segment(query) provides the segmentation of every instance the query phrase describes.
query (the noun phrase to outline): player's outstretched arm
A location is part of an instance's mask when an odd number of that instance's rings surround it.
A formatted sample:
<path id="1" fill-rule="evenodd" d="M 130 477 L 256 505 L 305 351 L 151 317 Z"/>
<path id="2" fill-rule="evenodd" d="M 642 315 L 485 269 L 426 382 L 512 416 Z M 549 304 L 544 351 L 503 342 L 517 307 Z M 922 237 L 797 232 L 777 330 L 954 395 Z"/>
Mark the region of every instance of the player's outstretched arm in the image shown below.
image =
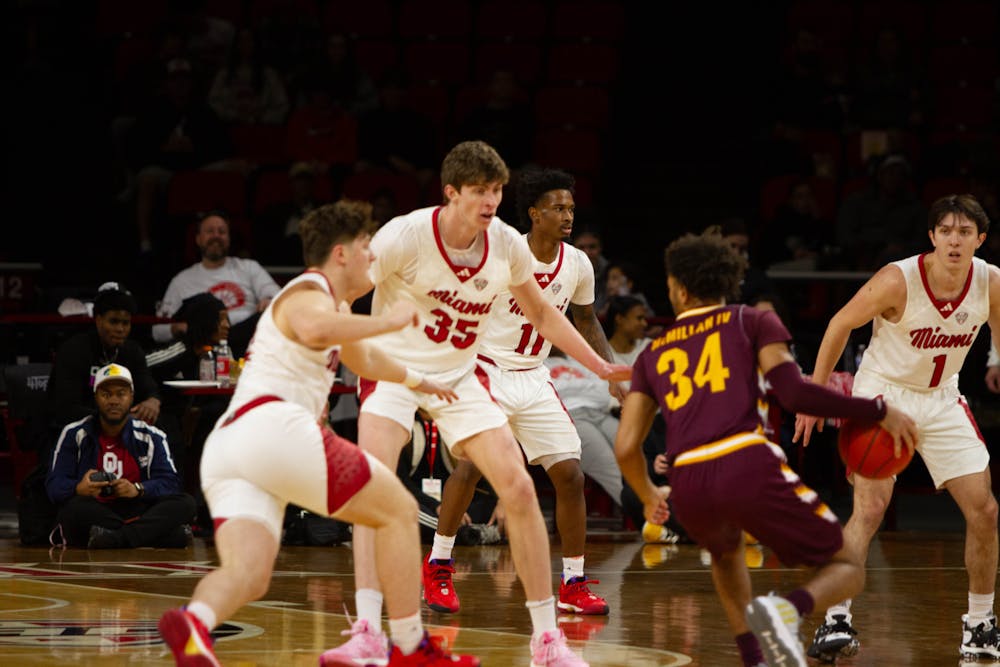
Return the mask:
<path id="1" fill-rule="evenodd" d="M 649 432 L 656 414 L 657 406 L 654 400 L 647 395 L 637 392 L 631 392 L 626 398 L 615 441 L 615 455 L 624 478 L 643 503 L 645 518 L 652 523 L 661 524 L 670 517 L 666 499 L 669 493 L 669 487 L 658 487 L 654 485 L 648 473 L 646 461 L 642 449 L 642 443 Z"/>
<path id="2" fill-rule="evenodd" d="M 520 285 L 511 285 L 510 289 L 523 313 L 539 333 L 567 354 L 581 363 L 604 380 L 615 381 L 623 381 L 631 379 L 631 366 L 610 363 L 601 358 L 560 311 L 546 301 L 533 278 Z"/>
<path id="3" fill-rule="evenodd" d="M 366 341 L 358 341 L 341 346 L 341 361 L 359 376 L 373 380 L 380 380 L 401 383 L 414 390 L 431 394 L 449 402 L 457 401 L 457 394 L 449 387 L 426 377 L 421 373 L 407 368 L 400 364 L 378 347 Z"/>
<path id="4" fill-rule="evenodd" d="M 570 303 L 570 309 L 574 326 L 584 339 L 599 356 L 610 363 L 614 363 L 614 357 L 605 333 L 592 304 L 580 305 Z M 615 398 L 620 404 L 624 403 L 627 392 L 622 384 L 612 380 L 609 384 L 609 394 Z"/>
<path id="5" fill-rule="evenodd" d="M 412 302 L 404 301 L 397 302 L 385 313 L 375 316 L 352 314 L 348 304 L 335 305 L 326 293 L 318 289 L 302 286 L 305 288 L 287 294 L 278 305 L 274 315 L 278 325 L 286 335 L 290 334 L 293 339 L 313 349 L 322 349 L 339 344 L 349 343 L 417 324 L 418 318 L 416 307 Z"/>
<path id="6" fill-rule="evenodd" d="M 847 304 L 836 313 L 828 325 L 820 345 L 812 375 L 812 383 L 825 385 L 843 353 L 852 331 L 870 322 L 878 315 L 890 318 L 905 305 L 906 297 L 905 279 L 900 269 L 894 265 L 885 265 L 863 285 Z M 800 437 L 804 446 L 808 446 L 813 427 L 822 432 L 824 421 L 808 413 L 796 414 L 796 421 L 793 442 L 799 442 Z"/>
<path id="7" fill-rule="evenodd" d="M 991 342 L 985 378 L 986 385 L 991 392 L 1000 393 L 1000 356 L 998 352 L 1000 348 L 1000 268 L 994 265 L 989 265 L 989 297 L 990 309 L 988 321 L 991 335 Z"/>

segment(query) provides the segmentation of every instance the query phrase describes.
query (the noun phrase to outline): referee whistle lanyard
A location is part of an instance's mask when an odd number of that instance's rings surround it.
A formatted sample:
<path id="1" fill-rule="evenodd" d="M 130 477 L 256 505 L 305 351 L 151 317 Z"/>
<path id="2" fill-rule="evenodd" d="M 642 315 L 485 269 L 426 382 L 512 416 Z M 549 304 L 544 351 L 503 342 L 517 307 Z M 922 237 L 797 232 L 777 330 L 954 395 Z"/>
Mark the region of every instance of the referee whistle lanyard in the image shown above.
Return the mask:
<path id="1" fill-rule="evenodd" d="M 427 456 L 429 464 L 429 478 L 434 479 L 434 467 L 439 434 L 435 421 L 424 422 L 426 442 L 429 443 Z"/>

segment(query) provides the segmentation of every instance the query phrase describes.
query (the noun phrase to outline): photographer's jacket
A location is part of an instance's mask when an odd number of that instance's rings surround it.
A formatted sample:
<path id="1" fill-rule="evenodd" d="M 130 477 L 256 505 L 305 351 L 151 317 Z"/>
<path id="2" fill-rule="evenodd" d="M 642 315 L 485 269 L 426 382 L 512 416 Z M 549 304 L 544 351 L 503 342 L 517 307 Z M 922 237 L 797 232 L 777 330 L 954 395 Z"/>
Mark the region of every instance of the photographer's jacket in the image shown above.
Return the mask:
<path id="1" fill-rule="evenodd" d="M 67 425 L 62 431 L 56 445 L 46 482 L 46 490 L 50 499 L 57 504 L 62 504 L 74 496 L 78 482 L 89 469 L 103 470 L 97 457 L 101 451 L 99 418 L 94 414 Z M 121 443 L 137 464 L 141 483 L 144 489 L 144 497 L 150 499 L 181 493 L 181 484 L 164 432 L 142 421 L 129 416 L 121 433 Z"/>

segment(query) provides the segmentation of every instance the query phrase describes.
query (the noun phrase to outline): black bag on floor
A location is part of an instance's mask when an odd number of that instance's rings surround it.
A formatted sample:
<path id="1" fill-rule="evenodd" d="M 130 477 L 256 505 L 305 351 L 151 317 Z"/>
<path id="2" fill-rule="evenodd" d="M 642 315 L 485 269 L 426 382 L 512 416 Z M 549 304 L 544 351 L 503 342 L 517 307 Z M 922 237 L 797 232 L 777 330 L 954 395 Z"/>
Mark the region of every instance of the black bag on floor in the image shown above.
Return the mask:
<path id="1" fill-rule="evenodd" d="M 48 497 L 45 487 L 47 468 L 46 464 L 38 464 L 25 478 L 22 485 L 21 495 L 17 503 L 18 525 L 18 530 L 21 543 L 26 546 L 50 546 L 50 536 L 56 526 L 57 509 Z"/>
<path id="2" fill-rule="evenodd" d="M 326 546 L 340 544 L 351 540 L 350 524 L 313 513 L 293 505 L 287 505 L 282 544 L 294 546 Z"/>

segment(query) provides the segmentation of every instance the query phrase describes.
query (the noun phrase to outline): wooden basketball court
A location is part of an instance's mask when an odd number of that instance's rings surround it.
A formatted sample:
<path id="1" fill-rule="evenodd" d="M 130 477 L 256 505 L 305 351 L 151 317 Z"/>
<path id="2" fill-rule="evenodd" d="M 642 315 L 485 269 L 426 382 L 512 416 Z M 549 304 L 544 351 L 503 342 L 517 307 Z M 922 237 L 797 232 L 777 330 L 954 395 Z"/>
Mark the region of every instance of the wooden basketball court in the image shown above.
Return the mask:
<path id="1" fill-rule="evenodd" d="M 12 539 L 0 540 L 0 665 L 70 665 L 93 666 L 172 665 L 170 654 L 156 636 L 156 621 L 164 609 L 186 602 L 199 576 L 216 564 L 214 549 L 199 538 L 189 549 L 100 551 L 24 548 Z M 601 581 L 592 588 L 606 597 L 612 609 L 608 617 L 561 616 L 560 624 L 573 644 L 594 667 L 740 666 L 738 655 L 713 591 L 710 573 L 697 546 L 647 546 L 638 541 L 604 541 L 589 545 L 588 575 Z M 883 532 L 872 545 L 866 592 L 855 603 L 855 623 L 861 629 L 862 650 L 855 658 L 837 663 L 850 666 L 937 666 L 957 664 L 961 614 L 966 610 L 967 579 L 963 568 L 963 533 Z M 265 599 L 245 608 L 217 630 L 217 654 L 226 667 L 313 666 L 324 649 L 340 643 L 346 627 L 345 606 L 353 614 L 352 552 L 348 546 L 282 548 L 271 587 Z M 463 606 L 457 615 L 445 615 L 424 609 L 424 620 L 433 634 L 444 635 L 455 648 L 478 654 L 486 666 L 528 665 L 529 619 L 507 546 L 457 547 L 456 584 Z M 756 592 L 786 591 L 801 579 L 801 573 L 781 566 L 767 549 L 747 551 Z M 803 637 L 812 637 L 816 616 L 803 627 Z M 552 572 L 559 572 L 556 546 Z"/>

